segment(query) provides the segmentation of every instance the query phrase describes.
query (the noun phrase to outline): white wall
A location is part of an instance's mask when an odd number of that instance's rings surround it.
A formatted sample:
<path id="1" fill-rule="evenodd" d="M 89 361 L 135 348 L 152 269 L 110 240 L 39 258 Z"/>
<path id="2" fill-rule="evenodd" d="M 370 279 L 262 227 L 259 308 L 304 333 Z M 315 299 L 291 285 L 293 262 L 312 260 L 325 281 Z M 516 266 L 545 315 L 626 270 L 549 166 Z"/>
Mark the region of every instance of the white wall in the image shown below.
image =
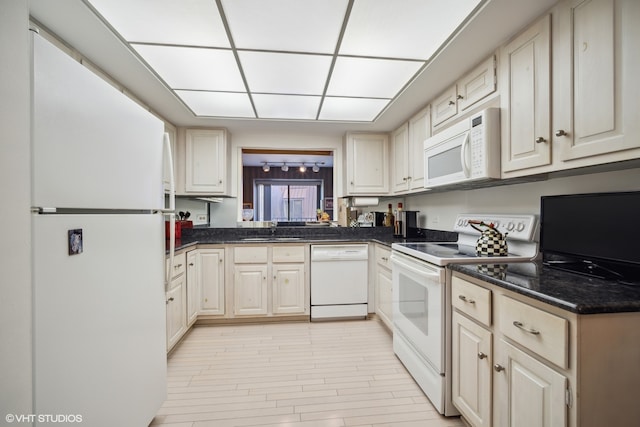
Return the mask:
<path id="1" fill-rule="evenodd" d="M 0 210 L 0 223 L 2 227 L 2 242 L 0 248 L 0 343 L 0 422 L 4 423 L 6 414 L 32 414 L 32 338 L 30 240 L 30 86 L 29 34 L 28 1 L 0 0 L 0 57 L 2 61 L 0 68 L 0 127 L 2 134 L 0 141 L 0 198 L 4 206 Z"/>
<path id="2" fill-rule="evenodd" d="M 540 208 L 540 197 L 544 195 L 571 194 L 613 191 L 640 191 L 640 168 L 626 170 L 558 178 L 528 183 L 470 190 L 408 196 L 405 200 L 406 210 L 421 210 L 421 227 L 443 230 L 452 230 L 457 213 L 501 213 L 524 214 L 539 214 Z"/>

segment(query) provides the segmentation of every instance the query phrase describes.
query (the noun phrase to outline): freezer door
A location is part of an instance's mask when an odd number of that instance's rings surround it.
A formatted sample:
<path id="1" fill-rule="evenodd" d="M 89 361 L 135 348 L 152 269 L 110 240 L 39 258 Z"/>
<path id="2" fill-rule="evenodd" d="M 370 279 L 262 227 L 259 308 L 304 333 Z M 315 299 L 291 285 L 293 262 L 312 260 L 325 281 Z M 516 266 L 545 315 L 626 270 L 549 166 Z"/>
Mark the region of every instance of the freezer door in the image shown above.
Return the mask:
<path id="1" fill-rule="evenodd" d="M 32 207 L 43 207 L 102 209 L 162 209 L 164 201 L 163 180 L 163 122 L 73 59 L 33 32 L 33 95 L 32 114 L 33 178 Z"/>
<path id="2" fill-rule="evenodd" d="M 163 219 L 161 215 L 33 215 L 34 285 L 34 414 L 82 414 L 82 423 L 91 426 L 147 426 L 165 399 L 166 387 L 165 301 L 163 280 L 164 256 Z"/>

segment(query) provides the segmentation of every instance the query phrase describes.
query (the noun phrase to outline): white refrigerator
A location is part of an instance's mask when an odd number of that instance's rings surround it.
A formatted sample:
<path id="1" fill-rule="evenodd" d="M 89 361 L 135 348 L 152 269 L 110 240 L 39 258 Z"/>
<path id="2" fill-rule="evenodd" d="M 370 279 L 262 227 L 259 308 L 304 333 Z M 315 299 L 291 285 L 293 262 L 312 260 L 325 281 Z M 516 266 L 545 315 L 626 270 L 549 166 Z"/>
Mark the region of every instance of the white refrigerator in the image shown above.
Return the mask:
<path id="1" fill-rule="evenodd" d="M 166 397 L 165 248 L 164 225 L 163 153 L 164 123 L 39 35 L 33 34 L 32 100 L 32 224 L 34 319 L 34 410 L 36 425 L 82 421 L 83 426 L 148 426 Z"/>

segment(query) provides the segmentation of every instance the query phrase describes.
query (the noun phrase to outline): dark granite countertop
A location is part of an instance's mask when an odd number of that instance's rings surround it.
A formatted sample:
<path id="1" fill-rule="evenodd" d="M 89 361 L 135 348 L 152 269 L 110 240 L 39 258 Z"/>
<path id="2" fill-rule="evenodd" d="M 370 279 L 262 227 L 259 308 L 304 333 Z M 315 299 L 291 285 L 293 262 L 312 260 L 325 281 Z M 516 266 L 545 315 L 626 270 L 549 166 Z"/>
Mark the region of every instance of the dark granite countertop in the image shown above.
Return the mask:
<path id="1" fill-rule="evenodd" d="M 205 228 L 183 229 L 181 239 L 176 239 L 176 250 L 188 249 L 197 245 L 214 244 L 223 244 L 302 243 L 345 243 L 368 242 L 380 243 L 390 247 L 394 243 L 413 241 L 456 241 L 457 233 L 444 231 L 421 229 L 419 236 L 407 239 L 393 235 L 391 228 L 379 227 L 358 228 L 342 227 L 278 227 L 274 230 L 269 228 Z"/>
<path id="2" fill-rule="evenodd" d="M 630 312 L 640 312 L 640 286 L 620 283 L 614 280 L 600 279 L 556 269 L 547 266 L 538 261 L 528 263 L 512 263 L 488 265 L 470 264 L 459 264 L 449 265 L 450 269 L 549 304 L 579 314 L 588 314 Z"/>

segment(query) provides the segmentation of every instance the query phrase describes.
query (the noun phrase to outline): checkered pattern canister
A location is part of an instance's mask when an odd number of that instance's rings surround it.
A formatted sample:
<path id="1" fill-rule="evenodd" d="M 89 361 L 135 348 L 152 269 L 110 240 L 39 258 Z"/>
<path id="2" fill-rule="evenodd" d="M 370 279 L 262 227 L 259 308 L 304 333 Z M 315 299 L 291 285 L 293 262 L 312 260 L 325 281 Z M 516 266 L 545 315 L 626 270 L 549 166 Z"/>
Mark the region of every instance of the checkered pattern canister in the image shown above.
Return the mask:
<path id="1" fill-rule="evenodd" d="M 508 249 L 505 237 L 500 233 L 496 232 L 493 230 L 486 230 L 478 239 L 476 245 L 476 252 L 478 256 L 486 256 L 490 257 L 497 256 L 504 256 L 508 254 Z"/>

